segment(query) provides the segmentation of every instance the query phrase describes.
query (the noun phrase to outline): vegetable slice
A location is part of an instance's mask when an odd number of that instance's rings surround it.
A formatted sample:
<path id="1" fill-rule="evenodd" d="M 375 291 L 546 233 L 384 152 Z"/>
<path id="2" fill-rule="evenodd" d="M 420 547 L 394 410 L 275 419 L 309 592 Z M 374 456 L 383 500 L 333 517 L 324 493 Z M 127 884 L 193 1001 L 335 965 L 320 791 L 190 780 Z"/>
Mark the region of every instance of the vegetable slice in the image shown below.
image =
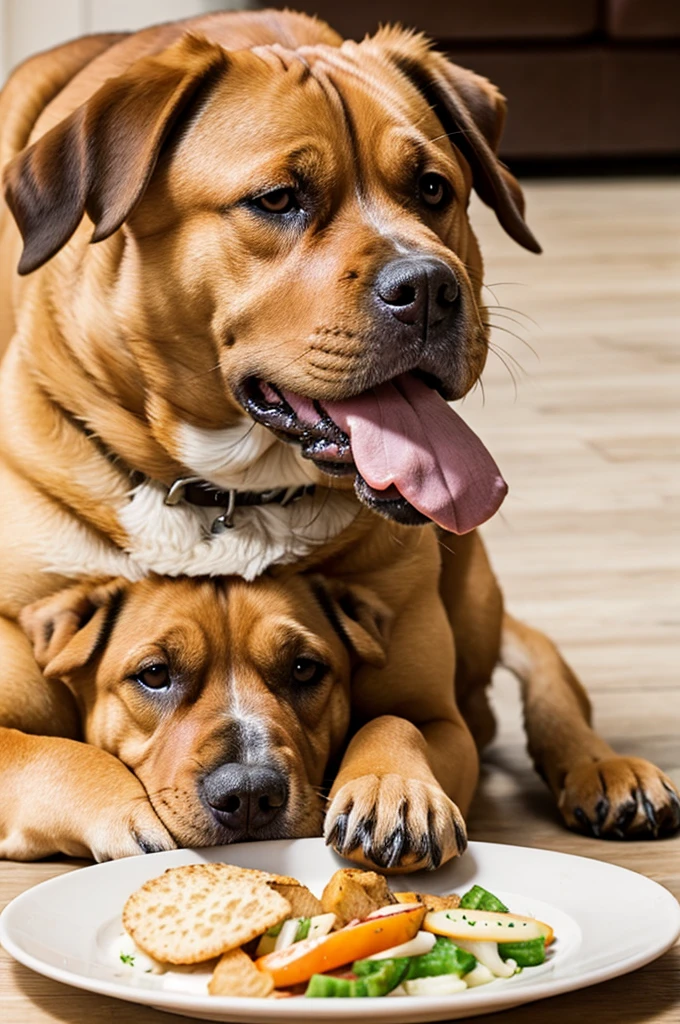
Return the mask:
<path id="1" fill-rule="evenodd" d="M 416 996 L 437 996 L 453 994 L 467 990 L 466 982 L 455 975 L 439 975 L 439 976 L 419 978 L 405 981 L 404 986 L 407 995 Z"/>
<path id="2" fill-rule="evenodd" d="M 545 939 L 541 937 L 523 942 L 512 942 L 499 944 L 499 955 L 504 959 L 512 958 L 519 967 L 530 967 L 539 965 L 545 962 Z"/>
<path id="3" fill-rule="evenodd" d="M 550 926 L 533 918 L 507 913 L 499 913 L 458 908 L 446 911 L 431 912 L 426 915 L 422 926 L 424 930 L 447 936 L 455 940 L 468 939 L 472 941 L 515 942 L 544 937 L 546 946 L 553 940 L 553 931 Z"/>
<path id="4" fill-rule="evenodd" d="M 430 952 L 437 942 L 437 937 L 432 933 L 423 931 L 419 931 L 414 938 L 407 942 L 375 954 L 368 959 L 375 961 L 398 958 L 411 957 L 419 957 Z"/>
<path id="5" fill-rule="evenodd" d="M 473 970 L 464 976 L 463 979 L 469 988 L 478 987 L 482 985 L 487 984 L 495 980 L 495 975 L 483 964 L 478 962 Z"/>
<path id="6" fill-rule="evenodd" d="M 338 978 L 333 976 L 316 974 L 310 979 L 305 996 L 311 998 L 332 997 L 347 998 L 384 996 L 397 987 L 403 978 L 408 965 L 408 959 L 392 959 L 379 962 L 371 961 L 363 961 L 372 964 L 374 969 L 362 976 L 355 979 Z"/>
<path id="7" fill-rule="evenodd" d="M 447 974 L 463 975 L 473 970 L 476 963 L 475 956 L 454 944 L 450 939 L 441 936 L 437 936 L 434 948 L 428 953 L 411 959 L 406 976 L 409 980 L 422 977 L 437 976 Z"/>
<path id="8" fill-rule="evenodd" d="M 421 906 L 401 908 L 399 912 L 377 918 L 370 918 L 316 939 L 309 939 L 296 943 L 285 950 L 273 952 L 257 959 L 256 966 L 272 974 L 276 987 L 287 987 L 307 981 L 315 974 L 333 970 L 354 960 L 367 958 L 373 954 L 408 941 L 413 938 L 422 923 L 425 909 Z"/>
<path id="9" fill-rule="evenodd" d="M 512 977 L 516 972 L 516 963 L 513 959 L 502 960 L 499 954 L 499 945 L 492 941 L 474 942 L 467 940 L 459 940 L 461 947 L 477 959 L 480 963 L 491 971 L 494 976 L 506 978 Z"/>
<path id="10" fill-rule="evenodd" d="M 509 908 L 492 893 L 480 886 L 475 885 L 461 897 L 459 907 L 463 909 L 476 909 L 493 912 L 500 912 L 509 913 Z"/>

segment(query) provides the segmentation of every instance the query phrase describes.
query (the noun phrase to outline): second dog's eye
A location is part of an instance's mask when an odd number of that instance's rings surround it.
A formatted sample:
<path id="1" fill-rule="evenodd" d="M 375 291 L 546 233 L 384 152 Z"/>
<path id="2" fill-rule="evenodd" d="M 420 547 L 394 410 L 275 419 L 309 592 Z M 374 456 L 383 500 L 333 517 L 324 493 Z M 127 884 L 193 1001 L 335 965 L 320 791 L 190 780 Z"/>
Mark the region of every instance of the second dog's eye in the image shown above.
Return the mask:
<path id="1" fill-rule="evenodd" d="M 137 674 L 134 678 L 141 684 L 150 689 L 158 690 L 167 688 L 170 684 L 170 676 L 169 667 L 165 664 L 159 663 L 148 666 Z"/>
<path id="2" fill-rule="evenodd" d="M 439 174 L 433 173 L 429 173 L 422 176 L 419 183 L 419 189 L 421 198 L 425 205 L 435 209 L 441 208 L 447 204 L 451 197 L 451 188 L 447 180 Z"/>
<path id="3" fill-rule="evenodd" d="M 318 683 L 323 678 L 327 671 L 327 666 L 320 662 L 309 658 L 297 658 L 293 664 L 292 673 L 293 680 L 297 683 L 307 685 Z"/>
<path id="4" fill-rule="evenodd" d="M 274 214 L 284 214 L 299 208 L 293 189 L 280 188 L 264 194 L 253 200 L 253 204 L 258 208 L 266 212 Z"/>

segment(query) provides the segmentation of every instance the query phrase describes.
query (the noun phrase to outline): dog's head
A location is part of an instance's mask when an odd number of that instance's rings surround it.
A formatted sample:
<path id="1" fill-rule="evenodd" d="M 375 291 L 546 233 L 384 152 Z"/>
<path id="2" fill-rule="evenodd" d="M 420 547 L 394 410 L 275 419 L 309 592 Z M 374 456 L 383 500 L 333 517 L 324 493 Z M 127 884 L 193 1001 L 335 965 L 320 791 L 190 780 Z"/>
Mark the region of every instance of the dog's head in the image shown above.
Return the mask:
<path id="1" fill-rule="evenodd" d="M 347 475 L 363 502 L 404 523 L 434 519 L 457 529 L 456 514 L 439 511 L 461 470 L 451 452 L 459 451 L 497 498 L 501 489 L 491 467 L 441 399 L 461 398 L 479 377 L 486 358 L 488 329 L 481 294 L 482 262 L 466 211 L 473 187 L 516 241 L 534 252 L 540 249 L 524 220 L 522 190 L 496 155 L 505 113 L 503 97 L 485 79 L 450 63 L 421 37 L 394 29 L 361 42 L 285 49 L 277 44 L 232 52 L 191 34 L 105 83 L 90 101 L 13 160 L 5 173 L 6 196 L 25 239 L 20 272 L 31 272 L 61 250 L 87 213 L 100 247 L 88 260 L 107 270 L 106 311 L 99 309 L 94 337 L 100 336 L 103 314 L 116 321 L 111 334 L 134 354 L 151 430 L 177 461 L 193 469 L 186 427 L 223 427 L 245 412 L 313 463 L 312 479 Z M 460 532 L 482 512 L 471 508 L 459 510 Z M 421 483 L 440 475 L 445 497 Z"/>
<path id="2" fill-rule="evenodd" d="M 390 613 L 370 591 L 317 577 L 291 579 L 284 586 L 271 580 L 248 584 L 238 580 L 149 580 L 132 584 L 120 580 L 96 586 L 77 585 L 26 608 L 20 618 L 47 678 L 62 680 L 74 693 L 82 715 L 84 739 L 120 758 L 140 778 L 159 817 L 181 846 L 206 846 L 252 838 L 285 838 L 319 834 L 323 815 L 321 788 L 329 760 L 341 751 L 350 719 L 350 679 L 352 667 L 362 662 L 384 664 Z"/>

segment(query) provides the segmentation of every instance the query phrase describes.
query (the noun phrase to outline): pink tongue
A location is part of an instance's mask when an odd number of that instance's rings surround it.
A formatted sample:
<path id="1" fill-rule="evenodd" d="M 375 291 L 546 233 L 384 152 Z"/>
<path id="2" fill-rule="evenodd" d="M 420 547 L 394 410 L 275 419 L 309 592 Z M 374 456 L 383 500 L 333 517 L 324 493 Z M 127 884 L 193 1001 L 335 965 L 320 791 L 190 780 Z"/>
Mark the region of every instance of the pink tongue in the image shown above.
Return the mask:
<path id="1" fill-rule="evenodd" d="M 482 524 L 498 510 L 507 492 L 507 486 L 490 454 L 479 439 L 438 393 L 410 374 L 405 375 L 353 398 L 337 402 L 324 402 L 323 406 L 337 425 L 349 435 L 353 457 L 359 472 L 369 486 L 380 492 L 394 485 L 403 497 L 422 513 L 448 531 L 462 535 Z"/>

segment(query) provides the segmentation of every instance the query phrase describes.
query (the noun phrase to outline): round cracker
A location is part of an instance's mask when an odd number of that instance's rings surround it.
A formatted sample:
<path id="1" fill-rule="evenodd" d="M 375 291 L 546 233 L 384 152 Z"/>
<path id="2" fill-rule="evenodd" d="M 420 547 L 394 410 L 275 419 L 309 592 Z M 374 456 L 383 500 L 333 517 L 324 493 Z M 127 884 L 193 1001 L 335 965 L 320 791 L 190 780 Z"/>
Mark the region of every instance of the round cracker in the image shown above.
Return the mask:
<path id="1" fill-rule="evenodd" d="M 289 902 L 269 886 L 267 873 L 218 863 L 204 863 L 171 868 L 162 875 L 149 881 L 129 897 L 123 911 L 123 925 L 140 949 L 156 959 L 175 964 L 189 964 L 203 962 L 244 944 L 290 916 L 291 910 Z"/>

